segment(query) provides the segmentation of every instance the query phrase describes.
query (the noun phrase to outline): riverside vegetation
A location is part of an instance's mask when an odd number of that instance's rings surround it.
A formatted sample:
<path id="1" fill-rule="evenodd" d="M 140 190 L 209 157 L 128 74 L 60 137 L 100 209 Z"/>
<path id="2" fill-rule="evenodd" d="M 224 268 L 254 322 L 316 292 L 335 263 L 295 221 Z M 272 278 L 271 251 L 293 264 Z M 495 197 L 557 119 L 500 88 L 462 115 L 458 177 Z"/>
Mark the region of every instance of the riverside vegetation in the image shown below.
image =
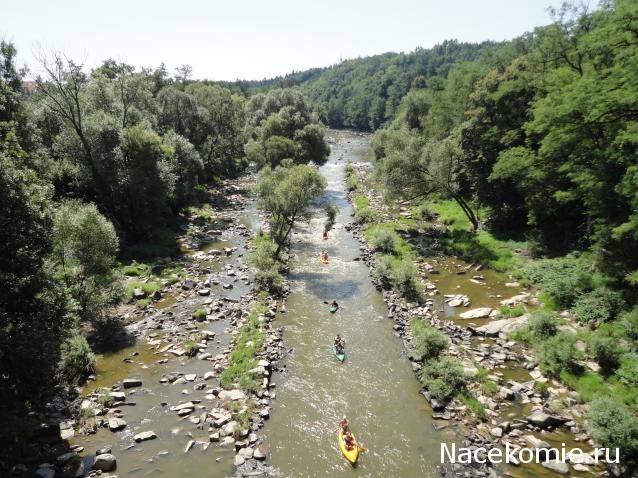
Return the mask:
<path id="1" fill-rule="evenodd" d="M 632 0 L 612 0 L 592 11 L 568 3 L 554 12 L 555 22 L 508 42 L 469 44 L 448 41 L 431 49 L 363 58 L 262 82 L 217 83 L 191 80 L 186 66 L 171 77 L 164 67 L 142 70 L 110 60 L 91 72 L 57 54 L 41 60 L 46 72 L 34 93 L 24 94 L 12 44 L 0 43 L 0 237 L 5 247 L 0 260 L 0 374 L 0 413 L 8 433 L 1 434 L 2 463 L 8 463 L 19 446 L 25 417 L 41 410 L 57 384 L 77 384 L 95 368 L 94 348 L 113 324 L 109 312 L 125 297 L 144 307 L 160 282 L 124 283 L 123 276 L 149 275 L 144 259 L 177 252 L 176 231 L 186 216 L 215 214 L 205 206 L 208 194 L 222 178 L 238 176 L 251 162 L 261 168 L 255 192 L 270 224 L 254 241 L 250 262 L 257 270 L 257 284 L 271 292 L 282 288 L 289 232 L 326 185 L 310 163 L 322 164 L 328 154 L 322 123 L 374 132 L 374 180 L 390 201 L 399 200 L 426 223 L 445 251 L 517 276 L 522 283 L 539 288 L 542 307 L 512 337 L 532 349 L 543 373 L 571 387 L 587 406 L 590 435 L 602 446 L 619 447 L 630 465 L 638 450 L 638 316 L 636 287 L 638 283 L 637 123 L 638 115 L 638 7 Z M 351 168 L 346 168 L 347 182 L 365 238 L 377 254 L 376 279 L 411 301 L 423 301 L 414 251 L 402 233 L 410 221 L 382 222 Z M 482 420 L 484 411 L 471 395 L 477 387 L 493 392 L 494 386 L 481 370 L 471 378 L 445 353 L 446 337 L 417 320 L 410 328 L 416 355 L 429 362 L 419 376 L 434 398 L 458 398 Z M 253 361 L 242 334 L 258 340 L 249 320 L 243 329 L 226 380 L 253 386 L 243 373 Z M 181 272 L 167 267 L 157 281 L 174 281 Z M 517 317 L 523 310 L 508 306 L 501 315 Z"/>

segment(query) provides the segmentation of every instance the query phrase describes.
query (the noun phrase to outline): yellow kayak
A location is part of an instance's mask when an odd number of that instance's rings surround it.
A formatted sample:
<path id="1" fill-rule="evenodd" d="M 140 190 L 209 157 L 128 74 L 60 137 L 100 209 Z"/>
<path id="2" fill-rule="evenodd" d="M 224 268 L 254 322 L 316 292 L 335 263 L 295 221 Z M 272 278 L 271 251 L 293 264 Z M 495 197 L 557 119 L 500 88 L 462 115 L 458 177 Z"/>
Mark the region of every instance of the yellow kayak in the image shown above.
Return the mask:
<path id="1" fill-rule="evenodd" d="M 359 447 L 355 437 L 355 446 L 352 450 L 348 450 L 345 445 L 343 438 L 343 433 L 339 430 L 338 439 L 340 448 L 343 454 L 348 461 L 354 466 L 357 462 L 359 454 Z"/>

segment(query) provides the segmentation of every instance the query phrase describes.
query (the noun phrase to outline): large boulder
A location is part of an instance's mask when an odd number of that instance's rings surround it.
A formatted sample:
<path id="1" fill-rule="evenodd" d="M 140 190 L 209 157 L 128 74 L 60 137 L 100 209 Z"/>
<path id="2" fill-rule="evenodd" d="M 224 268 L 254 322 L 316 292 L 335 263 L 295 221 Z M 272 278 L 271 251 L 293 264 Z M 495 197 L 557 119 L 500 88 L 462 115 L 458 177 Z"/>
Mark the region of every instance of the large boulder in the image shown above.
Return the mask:
<path id="1" fill-rule="evenodd" d="M 133 437 L 136 442 L 140 442 L 154 439 L 158 436 L 152 431 L 144 431 L 146 432 L 141 432 L 137 434 Z"/>
<path id="2" fill-rule="evenodd" d="M 509 319 L 503 319 L 492 321 L 475 329 L 476 333 L 480 335 L 484 335 L 490 337 L 499 336 L 501 333 L 507 335 L 512 332 L 519 329 L 528 323 L 530 318 L 529 314 L 526 314 L 520 317 Z"/>
<path id="3" fill-rule="evenodd" d="M 566 418 L 555 416 L 550 415 L 540 411 L 536 411 L 531 415 L 527 417 L 527 421 L 534 426 L 538 427 L 542 429 L 554 428 L 563 425 L 567 420 Z"/>
<path id="4" fill-rule="evenodd" d="M 104 454 L 96 455 L 93 466 L 93 469 L 100 470 L 103 472 L 108 472 L 113 471 L 116 467 L 116 457 L 108 452 Z"/>
<path id="5" fill-rule="evenodd" d="M 116 417 L 112 417 L 108 419 L 108 427 L 110 431 L 117 431 L 121 430 L 127 426 L 127 424 L 123 419 Z"/>
<path id="6" fill-rule="evenodd" d="M 464 319 L 473 319 L 486 318 L 491 314 L 493 309 L 489 307 L 479 307 L 481 308 L 476 308 L 460 314 L 459 316 Z"/>
<path id="7" fill-rule="evenodd" d="M 125 389 L 137 387 L 142 386 L 142 379 L 129 378 L 122 381 L 122 384 Z"/>

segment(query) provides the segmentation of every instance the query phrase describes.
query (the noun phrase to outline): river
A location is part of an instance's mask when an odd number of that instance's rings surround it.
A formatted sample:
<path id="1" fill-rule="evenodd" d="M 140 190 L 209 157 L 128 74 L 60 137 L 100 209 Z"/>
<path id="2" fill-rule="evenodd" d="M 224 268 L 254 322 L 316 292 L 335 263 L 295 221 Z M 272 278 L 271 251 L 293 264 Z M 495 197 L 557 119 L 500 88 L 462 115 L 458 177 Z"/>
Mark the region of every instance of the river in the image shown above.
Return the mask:
<path id="1" fill-rule="evenodd" d="M 429 407 L 421 395 L 404 347 L 393 331 L 382 296 L 371 284 L 368 266 L 362 261 L 355 261 L 359 254 L 359 243 L 343 226 L 351 221 L 352 209 L 347 200 L 344 183 L 344 163 L 367 161 L 369 145 L 367 140 L 339 135 L 328 161 L 320 170 L 327 180 L 327 189 L 322 202 L 333 201 L 340 209 L 335 226 L 326 242 L 322 238 L 325 215 L 318 211 L 310 222 L 300 225 L 295 232 L 290 269 L 291 293 L 288 298 L 286 313 L 277 318 L 285 328 L 286 346 L 295 349 L 287 361 L 287 374 L 278 378 L 278 394 L 272 418 L 265 428 L 266 442 L 271 448 L 271 463 L 279 476 L 292 477 L 330 476 L 337 473 L 356 476 L 419 477 L 435 476 L 441 441 L 451 440 L 454 435 L 434 430 Z M 368 451 L 361 456 L 356 470 L 352 470 L 339 451 L 336 430 L 338 421 L 344 414 L 348 417 L 356 437 Z M 343 365 L 337 362 L 331 351 L 332 338 L 339 333 L 345 338 L 347 357 Z M 336 299 L 342 308 L 333 316 L 324 302 Z M 321 248 L 328 250 L 329 264 L 322 264 L 318 258 Z"/>

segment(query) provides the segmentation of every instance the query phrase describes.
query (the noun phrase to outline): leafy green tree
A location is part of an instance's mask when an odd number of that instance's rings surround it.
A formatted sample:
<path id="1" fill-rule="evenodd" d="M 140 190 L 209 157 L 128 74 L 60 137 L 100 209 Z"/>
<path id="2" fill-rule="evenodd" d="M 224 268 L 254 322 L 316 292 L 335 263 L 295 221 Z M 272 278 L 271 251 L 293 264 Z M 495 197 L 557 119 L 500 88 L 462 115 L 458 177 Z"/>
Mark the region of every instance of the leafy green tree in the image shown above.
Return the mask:
<path id="1" fill-rule="evenodd" d="M 0 411 L 5 418 L 13 406 L 20 409 L 28 402 L 34 403 L 45 390 L 54 385 L 53 379 L 60 354 L 60 348 L 73 324 L 73 310 L 63 289 L 57 285 L 45 262 L 52 248 L 51 188 L 36 176 L 34 171 L 18 166 L 21 161 L 0 154 L 0 219 L 0 239 L 3 245 L 3 252 L 0 256 L 0 280 L 3 285 L 0 289 L 0 404 Z"/>
<path id="2" fill-rule="evenodd" d="M 269 214 L 270 235 L 276 246 L 274 257 L 279 259 L 282 249 L 287 243 L 295 223 L 299 220 L 307 216 L 308 208 L 314 199 L 318 198 L 324 192 L 326 180 L 315 168 L 308 165 L 292 165 L 289 161 L 274 168 L 267 166 L 260 173 L 255 189 L 259 202 L 260 207 Z"/>
<path id="3" fill-rule="evenodd" d="M 271 90 L 266 94 L 260 93 L 253 96 L 246 105 L 246 132 L 249 139 L 245 149 L 247 159 L 261 165 L 268 164 L 275 168 L 283 159 L 289 159 L 298 164 L 305 164 L 311 162 L 322 164 L 326 161 L 330 149 L 324 139 L 325 129 L 319 123 L 307 100 L 298 90 L 287 89 Z"/>
<path id="4" fill-rule="evenodd" d="M 82 319 L 94 321 L 101 318 L 105 308 L 116 303 L 121 295 L 120 277 L 116 267 L 116 256 L 118 249 L 118 238 L 114 228 L 110 221 L 101 215 L 94 204 L 85 204 L 78 201 L 70 200 L 62 203 L 55 211 L 52 230 L 53 245 L 52 258 L 61 272 L 62 278 L 79 305 L 79 314 Z"/>

